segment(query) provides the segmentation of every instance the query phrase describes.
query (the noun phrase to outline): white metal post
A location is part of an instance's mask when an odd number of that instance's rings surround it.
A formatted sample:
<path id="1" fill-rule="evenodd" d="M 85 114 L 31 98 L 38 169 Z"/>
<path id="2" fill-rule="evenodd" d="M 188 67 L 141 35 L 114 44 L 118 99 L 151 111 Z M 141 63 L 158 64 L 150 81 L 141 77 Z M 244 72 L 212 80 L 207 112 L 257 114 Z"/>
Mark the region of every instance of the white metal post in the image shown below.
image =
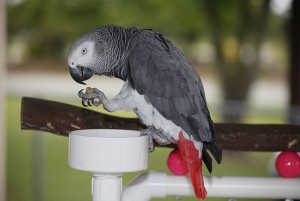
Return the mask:
<path id="1" fill-rule="evenodd" d="M 110 174 L 111 175 L 106 175 L 94 173 L 92 180 L 92 193 L 93 201 L 109 201 L 107 200 L 114 201 L 121 201 L 122 189 L 122 177 L 123 176 Z"/>

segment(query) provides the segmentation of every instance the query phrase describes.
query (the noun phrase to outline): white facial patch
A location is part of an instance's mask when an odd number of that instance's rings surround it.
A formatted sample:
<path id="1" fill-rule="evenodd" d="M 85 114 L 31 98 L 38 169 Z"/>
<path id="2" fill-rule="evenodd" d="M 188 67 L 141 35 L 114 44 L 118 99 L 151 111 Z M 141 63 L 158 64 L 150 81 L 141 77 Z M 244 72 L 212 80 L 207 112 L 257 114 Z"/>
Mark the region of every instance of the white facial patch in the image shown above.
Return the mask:
<path id="1" fill-rule="evenodd" d="M 95 58 L 94 56 L 95 50 L 95 42 L 87 41 L 85 41 L 80 45 L 70 54 L 68 59 L 68 63 L 71 68 L 76 68 L 76 66 L 85 66 L 83 67 L 91 66 Z"/>

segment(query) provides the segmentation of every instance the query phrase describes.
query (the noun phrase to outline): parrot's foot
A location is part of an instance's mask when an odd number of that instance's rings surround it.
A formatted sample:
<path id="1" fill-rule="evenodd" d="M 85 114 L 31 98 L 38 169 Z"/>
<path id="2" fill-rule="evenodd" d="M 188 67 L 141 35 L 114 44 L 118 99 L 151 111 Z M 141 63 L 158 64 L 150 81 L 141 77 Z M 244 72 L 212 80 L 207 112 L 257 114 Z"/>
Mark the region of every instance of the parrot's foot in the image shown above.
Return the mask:
<path id="1" fill-rule="evenodd" d="M 176 143 L 176 142 L 173 138 L 166 134 L 162 130 L 158 129 L 155 128 L 151 126 L 152 127 L 147 127 L 149 128 L 142 131 L 141 130 L 141 135 L 148 135 L 149 137 L 149 151 L 151 152 L 155 150 L 153 139 L 157 141 L 158 144 L 163 145 L 172 143 Z"/>
<path id="2" fill-rule="evenodd" d="M 143 136 L 148 135 L 149 139 L 149 152 L 153 152 L 155 148 L 151 132 L 149 129 L 144 129 L 146 130 L 142 130 L 140 135 Z"/>
<path id="3" fill-rule="evenodd" d="M 157 129 L 153 127 L 151 128 L 152 132 L 152 136 L 154 140 L 155 139 L 156 140 L 158 144 L 163 145 L 169 144 L 172 143 L 176 143 L 176 141 L 170 136 L 163 131 L 159 129 Z"/>
<path id="4" fill-rule="evenodd" d="M 82 91 L 85 89 L 83 89 L 78 92 L 78 96 L 82 99 L 82 104 L 84 107 L 93 106 L 97 107 L 98 106 L 105 100 L 106 100 L 106 97 L 104 93 L 96 88 L 93 88 L 87 87 L 85 92 Z"/>

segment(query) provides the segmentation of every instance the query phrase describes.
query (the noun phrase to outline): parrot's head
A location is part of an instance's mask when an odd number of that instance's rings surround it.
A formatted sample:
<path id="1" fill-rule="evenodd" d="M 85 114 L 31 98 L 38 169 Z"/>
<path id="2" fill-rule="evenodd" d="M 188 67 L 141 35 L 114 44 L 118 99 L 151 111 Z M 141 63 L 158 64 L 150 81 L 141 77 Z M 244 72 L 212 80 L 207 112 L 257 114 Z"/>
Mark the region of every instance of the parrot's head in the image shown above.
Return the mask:
<path id="1" fill-rule="evenodd" d="M 68 58 L 68 63 L 71 76 L 75 81 L 81 84 L 85 84 L 83 81 L 87 80 L 95 74 L 99 75 L 108 74 L 110 73 L 117 62 L 118 57 L 116 54 L 116 50 L 118 43 L 113 40 L 110 26 L 101 27 L 91 32 L 84 35 L 76 41 L 74 42 L 69 51 Z"/>

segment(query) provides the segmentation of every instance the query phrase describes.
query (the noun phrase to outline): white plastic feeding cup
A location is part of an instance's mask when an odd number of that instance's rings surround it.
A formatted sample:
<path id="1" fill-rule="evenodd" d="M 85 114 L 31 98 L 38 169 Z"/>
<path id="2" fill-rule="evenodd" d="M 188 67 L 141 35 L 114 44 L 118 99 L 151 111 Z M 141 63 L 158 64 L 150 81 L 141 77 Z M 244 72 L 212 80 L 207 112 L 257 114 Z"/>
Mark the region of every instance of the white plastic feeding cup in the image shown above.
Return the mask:
<path id="1" fill-rule="evenodd" d="M 93 201 L 120 201 L 122 192 L 122 173 L 144 170 L 148 167 L 148 157 L 149 143 L 148 136 L 140 136 L 140 132 L 136 131 L 107 129 L 91 129 L 89 130 L 80 130 L 71 132 L 69 136 L 69 166 L 75 169 L 83 171 L 93 172 L 92 189 Z"/>

